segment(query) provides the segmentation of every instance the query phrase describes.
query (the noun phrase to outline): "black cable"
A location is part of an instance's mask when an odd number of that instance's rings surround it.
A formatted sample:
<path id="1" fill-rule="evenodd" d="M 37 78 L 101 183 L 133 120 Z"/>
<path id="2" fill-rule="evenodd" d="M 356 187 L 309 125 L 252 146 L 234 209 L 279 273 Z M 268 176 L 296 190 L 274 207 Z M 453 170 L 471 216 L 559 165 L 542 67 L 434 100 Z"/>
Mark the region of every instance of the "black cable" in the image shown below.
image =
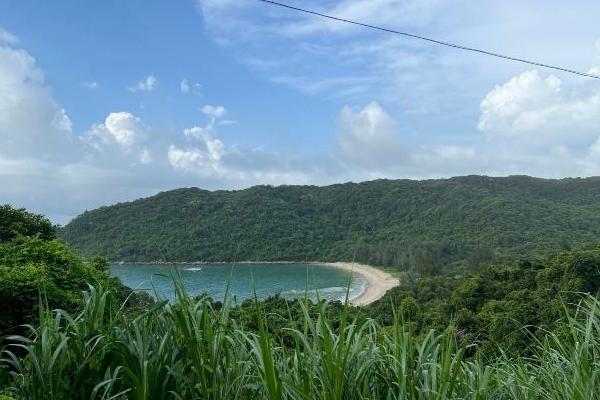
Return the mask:
<path id="1" fill-rule="evenodd" d="M 325 18 L 369 28 L 422 40 L 449 47 L 462 50 L 474 52 L 503 59 L 519 62 L 532 65 L 556 70 L 595 79 L 600 79 L 600 76 L 598 76 L 570 69 L 514 57 L 479 49 L 442 41 L 414 34 L 399 31 L 346 19 L 329 15 L 306 9 L 285 4 L 270 0 L 258 0 L 258 1 L 269 4 Z"/>

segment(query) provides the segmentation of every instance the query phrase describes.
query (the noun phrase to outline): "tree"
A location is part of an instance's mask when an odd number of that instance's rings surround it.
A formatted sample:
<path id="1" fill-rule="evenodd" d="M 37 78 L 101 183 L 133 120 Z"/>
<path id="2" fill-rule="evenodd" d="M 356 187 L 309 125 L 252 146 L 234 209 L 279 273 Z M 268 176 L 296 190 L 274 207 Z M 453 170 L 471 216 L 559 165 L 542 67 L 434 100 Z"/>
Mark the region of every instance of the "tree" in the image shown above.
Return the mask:
<path id="1" fill-rule="evenodd" d="M 15 209 L 9 206 L 1 206 L 0 232 L 2 236 L 0 243 L 0 335 L 7 330 L 19 330 L 21 325 L 35 323 L 38 317 L 38 309 L 41 302 L 52 309 L 57 308 L 74 311 L 82 305 L 81 293 L 92 285 L 100 285 L 111 290 L 112 296 L 109 300 L 117 308 L 128 298 L 128 306 L 133 307 L 148 303 L 148 296 L 138 295 L 130 296 L 132 290 L 125 287 L 119 280 L 108 275 L 108 261 L 101 257 L 94 257 L 91 262 L 85 262 L 72 251 L 65 242 L 55 237 L 55 227 L 43 216 L 29 213 L 22 209 Z"/>
<path id="2" fill-rule="evenodd" d="M 18 236 L 36 236 L 42 239 L 47 240 L 56 238 L 56 234 L 57 228 L 48 219 L 41 215 L 30 213 L 23 209 L 16 209 L 7 204 L 0 206 L 0 243 L 8 241 Z"/>

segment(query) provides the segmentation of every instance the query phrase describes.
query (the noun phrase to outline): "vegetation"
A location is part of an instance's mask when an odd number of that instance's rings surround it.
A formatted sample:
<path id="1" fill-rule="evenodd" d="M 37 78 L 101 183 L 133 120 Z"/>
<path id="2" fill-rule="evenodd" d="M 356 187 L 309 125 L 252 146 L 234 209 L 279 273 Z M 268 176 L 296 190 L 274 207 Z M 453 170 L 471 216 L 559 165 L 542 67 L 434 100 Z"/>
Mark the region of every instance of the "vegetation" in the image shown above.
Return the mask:
<path id="1" fill-rule="evenodd" d="M 348 312 L 352 319 L 363 321 L 370 318 L 376 321 L 383 327 L 391 327 L 395 322 L 395 314 L 400 317 L 405 328 L 417 336 L 424 336 L 432 329 L 440 333 L 453 324 L 459 343 L 468 347 L 470 352 L 491 357 L 501 349 L 515 355 L 530 355 L 538 341 L 542 341 L 548 332 L 556 331 L 567 308 L 569 312 L 573 312 L 583 293 L 597 295 L 600 288 L 600 247 L 588 250 L 570 251 L 536 260 L 523 260 L 501 265 L 490 265 L 478 273 L 466 276 L 460 275 L 415 276 L 403 273 L 401 285 L 388 291 L 383 298 L 365 307 L 349 307 Z M 287 300 L 277 295 L 261 301 L 261 307 L 272 332 L 280 342 L 291 346 L 294 338 L 289 329 L 301 329 L 305 309 L 312 318 L 317 318 L 322 310 L 332 328 L 340 327 L 344 306 L 341 302 L 306 303 L 300 299 Z M 248 329 L 258 331 L 254 300 L 248 300 L 230 310 L 230 317 Z M 223 305 L 219 302 L 214 302 L 211 307 L 218 309 Z"/>
<path id="2" fill-rule="evenodd" d="M 457 342 L 454 329 L 448 329 L 439 335 L 431 331 L 417 338 L 396 315 L 391 329 L 383 328 L 370 318 L 360 321 L 349 318 L 347 307 L 343 308 L 337 328 L 331 326 L 323 309 L 313 318 L 304 305 L 300 328 L 289 330 L 294 343 L 287 347 L 276 340 L 260 303 L 254 303 L 258 331 L 247 329 L 229 317 L 230 310 L 227 303 L 216 310 L 206 298 L 192 299 L 184 292 L 183 285 L 177 284 L 177 303 L 159 302 L 142 315 L 133 318 L 123 312 L 110 313 L 107 304 L 110 293 L 101 287 L 91 288 L 84 296 L 84 306 L 79 314 L 43 309 L 40 326 L 30 328 L 29 336 L 10 337 L 13 342 L 4 352 L 4 361 L 11 369 L 9 394 L 19 399 L 335 399 L 597 399 L 600 383 L 600 302 L 593 297 L 586 298 L 573 313 L 564 313 L 559 335 L 552 333 L 537 344 L 531 357 L 521 359 L 504 352 L 492 359 L 468 356 L 469 350 Z M 24 356 L 16 355 L 15 350 L 24 351 Z"/>
<path id="3" fill-rule="evenodd" d="M 443 330 L 449 323 L 454 323 L 463 343 L 474 345 L 479 352 L 490 354 L 502 349 L 513 354 L 528 354 L 535 343 L 532 338 L 542 339 L 550 330 L 555 332 L 566 307 L 571 311 L 580 300 L 582 292 L 596 296 L 600 288 L 600 247 L 590 250 L 565 252 L 534 261 L 523 260 L 503 265 L 490 265 L 477 274 L 456 277 L 442 276 L 409 279 L 402 285 L 391 290 L 379 301 L 367 307 L 367 314 L 378 319 L 384 324 L 392 323 L 391 315 L 395 306 L 416 333 L 424 333 L 431 329 Z"/>
<path id="4" fill-rule="evenodd" d="M 108 276 L 108 261 L 100 257 L 93 258 L 90 262 L 83 262 L 62 240 L 56 239 L 56 229 L 47 219 L 42 216 L 29 213 L 22 209 L 15 209 L 9 206 L 1 206 L 0 211 L 0 294 L 0 334 L 23 324 L 36 323 L 38 319 L 40 300 L 51 309 L 58 308 L 74 312 L 83 305 L 81 294 L 91 284 L 97 284 L 113 289 L 111 300 L 114 307 L 118 307 L 131 292 L 116 279 Z M 127 305 L 138 306 L 148 299 L 141 295 L 133 295 Z"/>
<path id="5" fill-rule="evenodd" d="M 350 183 L 323 187 L 307 186 L 260 186 L 238 191 L 207 191 L 194 188 L 173 190 L 148 198 L 85 212 L 62 229 L 59 234 L 83 256 L 103 255 L 111 260 L 149 261 L 324 260 L 344 261 L 353 260 L 432 275 L 444 270 L 474 271 L 491 262 L 585 246 L 595 243 L 600 234 L 600 178 L 548 180 L 519 176 L 504 178 L 469 176 L 442 180 L 413 181 L 407 180 L 380 180 L 356 184 Z"/>
<path id="6" fill-rule="evenodd" d="M 409 269 L 401 273 L 402 285 L 389 291 L 382 299 L 364 308 L 336 302 L 288 301 L 278 296 L 260 302 L 249 300 L 236 307 L 204 297 L 189 298 L 180 280 L 175 279 L 176 301 L 172 303 L 130 293 L 117 279 L 108 277 L 106 258 L 96 257 L 85 263 L 61 240 L 56 238 L 56 228 L 41 216 L 6 206 L 0 208 L 3 217 L 0 229 L 0 333 L 4 331 L 0 369 L 0 399 L 291 399 L 597 399 L 600 383 L 600 301 L 596 298 L 600 285 L 600 247 L 560 252 L 552 256 L 491 263 L 470 269 L 468 274 L 437 274 Z"/>
<path id="7" fill-rule="evenodd" d="M 48 219 L 41 215 L 26 212 L 24 209 L 16 209 L 8 205 L 0 205 L 0 243 L 7 242 L 20 236 L 25 237 L 37 237 L 44 240 L 56 239 L 56 228 Z"/>

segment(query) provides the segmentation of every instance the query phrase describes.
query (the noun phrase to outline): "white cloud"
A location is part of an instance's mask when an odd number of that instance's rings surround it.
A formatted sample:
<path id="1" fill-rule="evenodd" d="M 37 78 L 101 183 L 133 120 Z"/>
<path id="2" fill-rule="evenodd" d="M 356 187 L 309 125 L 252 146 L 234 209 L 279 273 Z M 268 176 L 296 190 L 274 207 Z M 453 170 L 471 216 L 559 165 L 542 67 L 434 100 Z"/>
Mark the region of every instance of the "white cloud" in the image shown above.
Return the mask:
<path id="1" fill-rule="evenodd" d="M 338 133 L 338 149 L 343 159 L 365 169 L 378 169 L 400 164 L 404 157 L 404 150 L 400 141 L 400 134 L 395 122 L 382 108 L 377 102 L 372 102 L 360 110 L 354 110 L 346 106 L 340 111 Z"/>
<path id="2" fill-rule="evenodd" d="M 5 30 L 0 27 L 0 44 L 16 45 L 20 41 L 18 37 Z"/>
<path id="3" fill-rule="evenodd" d="M 206 105 L 202 107 L 201 111 L 206 115 L 210 116 L 214 118 L 222 118 L 225 114 L 226 116 L 227 110 L 222 106 L 218 106 Z"/>
<path id="4" fill-rule="evenodd" d="M 221 158 L 225 151 L 225 145 L 218 139 L 214 137 L 214 122 L 217 117 L 224 114 L 225 110 L 223 107 L 203 106 L 203 112 L 208 115 L 212 116 L 211 121 L 204 127 L 195 126 L 184 130 L 184 136 L 194 141 L 194 147 L 189 147 L 184 149 L 173 144 L 169 145 L 168 156 L 169 163 L 176 169 L 192 172 L 205 176 L 209 176 L 212 174 L 220 175 L 223 169 L 220 165 Z"/>
<path id="5" fill-rule="evenodd" d="M 128 88 L 129 91 L 133 92 L 137 92 L 142 91 L 149 92 L 153 91 L 156 87 L 158 83 L 157 78 L 153 75 L 149 75 L 144 79 L 133 85 Z"/>
<path id="6" fill-rule="evenodd" d="M 88 132 L 81 137 L 84 144 L 90 147 L 94 151 L 88 156 L 94 156 L 97 162 L 107 161 L 114 164 L 124 163 L 135 164 L 135 163 L 148 164 L 152 163 L 154 159 L 153 153 L 161 149 L 152 150 L 148 148 L 149 142 L 149 128 L 144 125 L 139 117 L 127 112 L 113 112 L 108 115 L 103 123 L 94 124 Z M 119 152 L 122 156 L 117 156 Z"/>
<path id="7" fill-rule="evenodd" d="M 594 80 L 583 80 L 574 84 L 565 84 L 558 78 L 552 75 L 543 79 L 537 71 L 527 71 L 494 88 L 481 103 L 481 113 L 478 126 L 479 130 L 492 138 L 516 141 L 537 146 L 569 145 L 571 147 L 589 146 L 600 134 L 600 86 Z"/>
<path id="8" fill-rule="evenodd" d="M 36 60 L 25 51 L 7 46 L 0 45 L 0 154 L 11 157 L 21 157 L 34 158 L 41 160 L 68 160 L 74 155 L 73 146 L 74 138 L 72 132 L 72 123 L 65 111 L 52 98 L 49 89 L 45 86 L 43 73 L 36 65 Z"/>
<path id="9" fill-rule="evenodd" d="M 205 179 L 218 180 L 222 185 L 226 182 L 235 186 L 246 186 L 251 183 L 271 184 L 310 183 L 325 181 L 330 182 L 333 174 L 339 174 L 341 169 L 338 162 L 331 160 L 326 154 L 311 160 L 305 155 L 297 154 L 293 155 L 267 151 L 261 148 L 245 148 L 225 143 L 216 137 L 215 126 L 216 116 L 223 115 L 223 111 L 219 111 L 219 107 L 212 107 L 208 113 L 212 118 L 205 127 L 196 126 L 183 130 L 184 136 L 192 143 L 187 145 L 171 144 L 168 150 L 168 157 L 169 163 L 174 170 Z"/>
<path id="10" fill-rule="evenodd" d="M 169 146 L 168 157 L 170 163 L 174 168 L 210 176 L 214 178 L 214 174 L 220 174 L 220 169 L 219 162 L 222 154 L 223 144 L 217 139 L 207 137 L 205 141 L 204 138 L 201 143 L 202 147 L 196 147 L 184 149 L 178 147 L 174 145 Z"/>
<path id="11" fill-rule="evenodd" d="M 140 119 L 127 112 L 110 113 L 104 122 L 107 130 L 119 145 L 126 148 L 133 146 L 142 134 L 143 128 Z"/>
<path id="12" fill-rule="evenodd" d="M 127 112 L 115 112 L 108 115 L 103 124 L 97 124 L 93 126 L 92 130 L 88 135 L 99 138 L 101 142 L 107 143 L 112 142 L 125 149 L 130 149 L 136 144 L 144 134 L 144 128 L 139 118 Z"/>

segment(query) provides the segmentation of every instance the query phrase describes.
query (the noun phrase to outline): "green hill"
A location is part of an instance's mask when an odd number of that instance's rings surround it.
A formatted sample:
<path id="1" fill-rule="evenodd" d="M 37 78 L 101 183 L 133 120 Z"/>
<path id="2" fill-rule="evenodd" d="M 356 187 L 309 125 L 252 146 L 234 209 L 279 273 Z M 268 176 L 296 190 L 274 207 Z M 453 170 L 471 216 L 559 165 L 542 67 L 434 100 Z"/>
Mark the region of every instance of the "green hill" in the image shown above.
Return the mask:
<path id="1" fill-rule="evenodd" d="M 195 188 L 186 188 L 163 192 L 151 197 L 85 212 L 60 230 L 60 235 L 84 256 L 102 255 L 112 260 L 143 261 L 199 261 L 274 260 L 351 260 L 416 269 L 427 274 L 449 265 L 474 268 L 493 259 L 534 254 L 595 244 L 600 236 L 600 178 L 550 180 L 520 176 L 501 178 L 468 176 L 448 179 L 418 181 L 408 180 L 381 180 L 325 186 L 259 186 L 237 191 L 208 191 Z"/>

